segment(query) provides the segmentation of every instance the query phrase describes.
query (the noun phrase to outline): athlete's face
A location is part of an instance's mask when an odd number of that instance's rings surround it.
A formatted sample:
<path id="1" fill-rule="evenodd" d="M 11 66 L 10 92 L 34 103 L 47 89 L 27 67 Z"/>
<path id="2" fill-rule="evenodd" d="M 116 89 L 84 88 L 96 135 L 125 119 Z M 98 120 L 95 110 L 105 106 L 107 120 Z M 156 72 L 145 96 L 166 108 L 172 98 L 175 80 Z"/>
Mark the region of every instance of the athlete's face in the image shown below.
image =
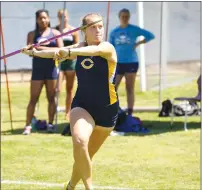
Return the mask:
<path id="1" fill-rule="evenodd" d="M 46 12 L 41 12 L 38 17 L 37 20 L 37 22 L 40 28 L 47 28 L 50 22 L 49 16 L 48 16 Z"/>
<path id="2" fill-rule="evenodd" d="M 64 22 L 65 24 L 68 20 L 68 15 L 66 11 L 63 13 L 64 12 L 60 12 L 58 15 L 59 22 L 62 23 L 62 20 L 64 14 Z"/>
<path id="3" fill-rule="evenodd" d="M 104 35 L 104 30 L 103 21 L 101 21 L 97 23 L 87 28 L 86 27 L 85 33 L 87 42 L 90 43 L 101 43 L 99 42 L 103 41 Z M 87 24 L 89 24 L 96 21 L 101 20 L 102 18 L 98 16 L 92 16 L 88 18 L 87 19 Z"/>
<path id="4" fill-rule="evenodd" d="M 123 25 L 127 25 L 129 23 L 130 15 L 126 12 L 121 12 L 119 17 L 120 21 L 120 24 Z"/>

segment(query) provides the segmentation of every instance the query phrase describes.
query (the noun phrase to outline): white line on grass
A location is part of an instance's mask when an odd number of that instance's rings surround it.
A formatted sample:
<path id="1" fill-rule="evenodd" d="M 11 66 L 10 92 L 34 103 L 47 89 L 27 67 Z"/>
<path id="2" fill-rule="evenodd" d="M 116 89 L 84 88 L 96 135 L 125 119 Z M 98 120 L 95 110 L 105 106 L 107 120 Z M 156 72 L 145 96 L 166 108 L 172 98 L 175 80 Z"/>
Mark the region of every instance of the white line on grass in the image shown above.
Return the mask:
<path id="1" fill-rule="evenodd" d="M 1 180 L 1 184 L 16 184 L 21 185 L 19 184 L 24 185 L 37 185 L 41 186 L 54 187 L 63 187 L 63 184 L 55 183 L 39 182 L 34 182 L 22 181 L 6 180 Z M 133 190 L 135 189 L 127 188 L 116 187 L 110 186 L 95 186 L 94 184 L 94 188 L 96 189 L 100 189 L 111 190 L 111 189 L 118 190 Z M 78 185 L 79 188 L 81 188 L 84 186 Z"/>

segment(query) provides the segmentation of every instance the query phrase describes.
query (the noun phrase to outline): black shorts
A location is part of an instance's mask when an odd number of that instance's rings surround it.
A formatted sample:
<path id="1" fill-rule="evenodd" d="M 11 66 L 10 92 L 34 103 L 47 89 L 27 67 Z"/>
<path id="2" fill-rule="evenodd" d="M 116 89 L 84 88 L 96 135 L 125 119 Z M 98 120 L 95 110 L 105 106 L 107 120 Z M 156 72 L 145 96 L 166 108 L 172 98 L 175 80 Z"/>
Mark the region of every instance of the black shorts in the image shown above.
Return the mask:
<path id="1" fill-rule="evenodd" d="M 119 75 L 124 75 L 126 73 L 137 73 L 139 67 L 139 63 L 137 62 L 133 62 L 135 63 L 117 63 L 116 74 Z"/>
<path id="2" fill-rule="evenodd" d="M 32 75 L 31 80 L 57 80 L 58 75 L 57 68 L 55 67 L 42 67 L 40 68 L 33 68 L 32 71 Z"/>
<path id="3" fill-rule="evenodd" d="M 74 98 L 72 103 L 71 108 L 72 109 L 76 107 L 80 107 L 84 109 L 91 115 L 95 122 L 95 126 L 96 125 L 103 127 L 114 127 L 117 121 L 118 115 L 119 102 L 118 101 L 115 103 L 111 105 L 100 107 L 102 106 L 91 106 L 81 103 L 78 102 L 76 98 Z"/>

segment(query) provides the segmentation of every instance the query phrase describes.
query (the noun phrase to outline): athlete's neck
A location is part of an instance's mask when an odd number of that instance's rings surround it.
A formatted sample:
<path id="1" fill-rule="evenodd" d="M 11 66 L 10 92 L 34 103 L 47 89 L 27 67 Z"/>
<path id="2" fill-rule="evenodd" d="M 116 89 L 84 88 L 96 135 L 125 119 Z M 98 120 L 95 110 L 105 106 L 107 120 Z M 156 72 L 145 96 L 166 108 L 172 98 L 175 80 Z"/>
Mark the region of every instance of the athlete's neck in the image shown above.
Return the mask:
<path id="1" fill-rule="evenodd" d="M 127 24 L 122 24 L 121 23 L 120 28 L 125 28 L 129 25 Z"/>
<path id="2" fill-rule="evenodd" d="M 86 41 L 87 46 L 96 45 L 98 45 L 102 42 L 94 42 Z"/>
<path id="3" fill-rule="evenodd" d="M 59 28 L 60 30 L 64 29 L 64 28 L 68 28 L 69 26 L 67 22 L 66 23 L 65 21 L 64 26 L 62 26 L 62 23 L 59 24 Z M 61 27 L 65 27 L 63 28 Z"/>
<path id="4" fill-rule="evenodd" d="M 49 27 L 45 27 L 47 28 L 39 28 L 39 32 L 42 33 L 49 29 Z"/>

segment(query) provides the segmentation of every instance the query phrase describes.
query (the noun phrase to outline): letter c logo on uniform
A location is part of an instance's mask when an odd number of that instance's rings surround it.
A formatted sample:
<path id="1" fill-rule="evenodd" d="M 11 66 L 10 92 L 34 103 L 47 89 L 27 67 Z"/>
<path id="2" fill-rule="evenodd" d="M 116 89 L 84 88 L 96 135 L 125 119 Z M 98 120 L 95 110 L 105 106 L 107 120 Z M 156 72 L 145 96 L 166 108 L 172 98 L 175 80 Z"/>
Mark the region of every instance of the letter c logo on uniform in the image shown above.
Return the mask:
<path id="1" fill-rule="evenodd" d="M 94 63 L 90 58 L 88 58 L 84 59 L 81 63 L 82 67 L 85 69 L 91 69 L 93 67 Z M 92 64 L 88 65 L 85 64 L 87 61 L 91 63 Z"/>

